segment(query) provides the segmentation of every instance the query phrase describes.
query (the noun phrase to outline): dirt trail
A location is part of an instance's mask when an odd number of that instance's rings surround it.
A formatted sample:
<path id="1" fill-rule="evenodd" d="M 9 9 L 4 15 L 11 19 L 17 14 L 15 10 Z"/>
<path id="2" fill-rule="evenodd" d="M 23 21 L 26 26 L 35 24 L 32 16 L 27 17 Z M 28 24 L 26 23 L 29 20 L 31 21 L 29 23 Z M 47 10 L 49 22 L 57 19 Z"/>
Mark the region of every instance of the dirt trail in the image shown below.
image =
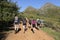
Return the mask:
<path id="1" fill-rule="evenodd" d="M 7 40 L 54 40 L 51 36 L 41 30 L 35 30 L 35 33 L 31 33 L 33 32 L 28 28 L 26 32 L 24 33 L 23 34 L 23 29 L 20 30 L 22 31 L 20 31 L 16 34 L 15 35 L 13 30 L 12 33 L 10 33 L 6 39 Z M 21 27 L 22 29 L 22 24 Z"/>

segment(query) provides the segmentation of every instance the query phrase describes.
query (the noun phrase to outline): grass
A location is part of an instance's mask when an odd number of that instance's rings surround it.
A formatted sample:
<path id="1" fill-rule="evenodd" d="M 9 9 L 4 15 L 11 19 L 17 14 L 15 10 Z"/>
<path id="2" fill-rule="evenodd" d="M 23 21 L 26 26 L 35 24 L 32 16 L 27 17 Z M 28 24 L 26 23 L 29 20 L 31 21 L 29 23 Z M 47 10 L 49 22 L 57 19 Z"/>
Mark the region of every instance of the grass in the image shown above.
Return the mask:
<path id="1" fill-rule="evenodd" d="M 58 32 L 50 28 L 45 27 L 40 29 L 42 29 L 42 30 L 46 32 L 50 35 L 56 40 L 60 40 L 60 32 Z"/>

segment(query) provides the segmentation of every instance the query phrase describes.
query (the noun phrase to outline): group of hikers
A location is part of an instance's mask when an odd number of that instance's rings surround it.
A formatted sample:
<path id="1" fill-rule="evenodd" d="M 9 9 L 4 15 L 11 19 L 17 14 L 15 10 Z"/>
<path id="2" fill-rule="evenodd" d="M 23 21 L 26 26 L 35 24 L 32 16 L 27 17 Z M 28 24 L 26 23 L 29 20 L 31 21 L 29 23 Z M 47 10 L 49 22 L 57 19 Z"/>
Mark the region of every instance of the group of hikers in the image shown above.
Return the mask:
<path id="1" fill-rule="evenodd" d="M 32 19 L 25 18 L 19 19 L 17 15 L 15 15 L 14 24 L 14 29 L 16 34 L 19 29 L 19 26 L 21 25 L 19 25 L 22 21 L 24 32 L 24 34 L 27 29 L 27 22 L 29 24 L 28 27 L 29 28 L 31 28 L 31 30 L 34 34 L 34 28 L 38 30 L 39 30 L 39 28 L 43 26 L 43 20 L 37 19 L 37 20 L 30 18 Z"/>

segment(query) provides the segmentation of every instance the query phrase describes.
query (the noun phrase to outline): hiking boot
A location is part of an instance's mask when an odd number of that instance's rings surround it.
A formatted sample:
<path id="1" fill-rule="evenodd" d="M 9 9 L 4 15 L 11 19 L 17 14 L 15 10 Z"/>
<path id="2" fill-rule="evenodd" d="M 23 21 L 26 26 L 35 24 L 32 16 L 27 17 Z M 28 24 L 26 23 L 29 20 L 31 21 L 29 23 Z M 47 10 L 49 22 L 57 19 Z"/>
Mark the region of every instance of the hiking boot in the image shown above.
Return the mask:
<path id="1" fill-rule="evenodd" d="M 33 29 L 30 30 L 34 33 L 35 33 Z"/>

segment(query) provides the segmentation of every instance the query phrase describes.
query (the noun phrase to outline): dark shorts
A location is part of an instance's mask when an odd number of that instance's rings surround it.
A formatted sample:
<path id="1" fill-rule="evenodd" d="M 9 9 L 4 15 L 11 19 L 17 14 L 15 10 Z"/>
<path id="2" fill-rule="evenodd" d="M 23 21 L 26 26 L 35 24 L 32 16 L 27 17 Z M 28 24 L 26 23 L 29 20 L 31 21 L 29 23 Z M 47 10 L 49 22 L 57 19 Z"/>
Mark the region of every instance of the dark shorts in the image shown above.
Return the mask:
<path id="1" fill-rule="evenodd" d="M 34 27 L 36 27 L 36 25 L 34 24 L 31 25 Z"/>
<path id="2" fill-rule="evenodd" d="M 41 24 L 37 23 L 37 27 L 38 26 Z"/>
<path id="3" fill-rule="evenodd" d="M 15 22 L 15 24 L 18 24 L 18 22 Z"/>
<path id="4" fill-rule="evenodd" d="M 32 24 L 30 23 L 29 23 L 30 25 Z"/>
<path id="5" fill-rule="evenodd" d="M 23 23 L 23 25 L 26 25 L 26 23 Z"/>

